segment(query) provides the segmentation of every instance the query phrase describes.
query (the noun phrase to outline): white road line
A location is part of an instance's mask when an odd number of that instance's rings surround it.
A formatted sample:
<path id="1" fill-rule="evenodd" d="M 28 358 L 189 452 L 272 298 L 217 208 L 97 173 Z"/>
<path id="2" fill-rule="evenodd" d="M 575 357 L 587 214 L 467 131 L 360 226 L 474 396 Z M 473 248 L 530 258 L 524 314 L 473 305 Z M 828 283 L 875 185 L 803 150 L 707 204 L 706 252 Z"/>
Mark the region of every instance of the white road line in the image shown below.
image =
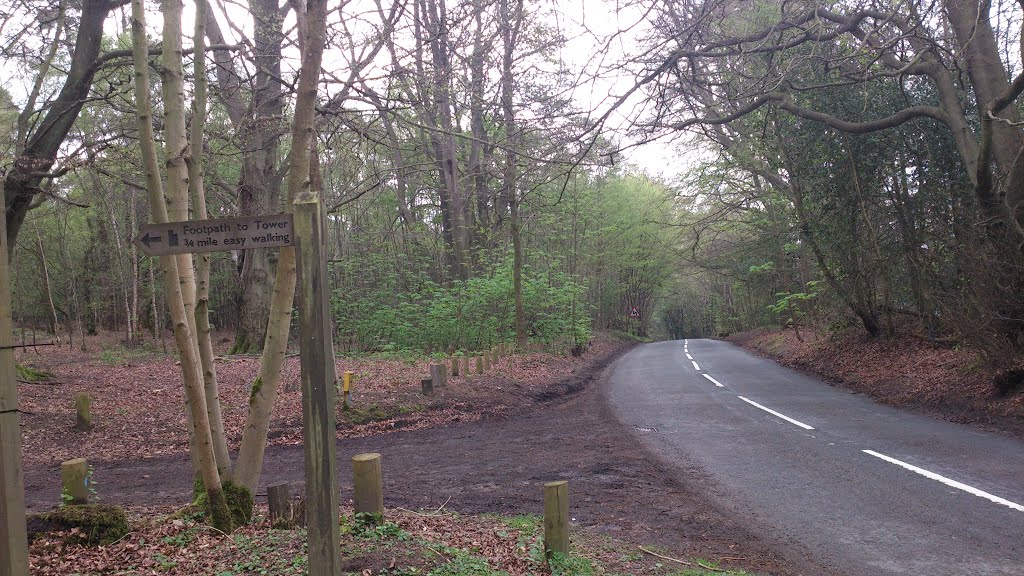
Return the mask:
<path id="1" fill-rule="evenodd" d="M 700 367 L 699 366 L 695 361 L 691 360 L 691 364 L 692 363 L 695 370 L 700 371 Z"/>
<path id="2" fill-rule="evenodd" d="M 791 418 L 748 399 L 742 396 L 738 396 L 738 398 L 758 408 L 776 416 L 802 428 L 808 430 L 814 430 L 814 428 L 810 426 Z"/>
<path id="3" fill-rule="evenodd" d="M 686 353 L 686 356 L 689 360 L 693 360 L 693 357 L 688 353 Z"/>
<path id="4" fill-rule="evenodd" d="M 709 375 L 705 373 L 701 375 L 713 383 L 718 387 L 724 387 L 724 385 Z"/>
<path id="5" fill-rule="evenodd" d="M 923 469 L 871 450 L 861 450 L 865 453 L 899 466 L 931 479 L 974 495 L 1008 507 L 1015 510 L 1024 512 L 1024 506 L 1015 503 L 983 491 Z"/>

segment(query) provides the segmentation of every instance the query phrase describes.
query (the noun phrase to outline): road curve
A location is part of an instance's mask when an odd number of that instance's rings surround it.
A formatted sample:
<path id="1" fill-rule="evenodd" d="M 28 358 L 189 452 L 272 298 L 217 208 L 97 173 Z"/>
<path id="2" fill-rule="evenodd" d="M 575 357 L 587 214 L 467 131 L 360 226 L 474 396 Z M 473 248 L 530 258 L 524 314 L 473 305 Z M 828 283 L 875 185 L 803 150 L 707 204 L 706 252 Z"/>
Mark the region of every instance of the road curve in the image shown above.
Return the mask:
<path id="1" fill-rule="evenodd" d="M 661 342 L 638 347 L 618 361 L 610 378 L 608 396 L 618 419 L 637 428 L 644 444 L 671 467 L 702 472 L 695 481 L 706 483 L 708 496 L 722 506 L 751 519 L 751 527 L 777 539 L 796 541 L 810 551 L 816 561 L 848 575 L 1017 576 L 1024 574 L 1024 442 L 894 409 L 751 355 L 730 344 L 709 340 Z"/>

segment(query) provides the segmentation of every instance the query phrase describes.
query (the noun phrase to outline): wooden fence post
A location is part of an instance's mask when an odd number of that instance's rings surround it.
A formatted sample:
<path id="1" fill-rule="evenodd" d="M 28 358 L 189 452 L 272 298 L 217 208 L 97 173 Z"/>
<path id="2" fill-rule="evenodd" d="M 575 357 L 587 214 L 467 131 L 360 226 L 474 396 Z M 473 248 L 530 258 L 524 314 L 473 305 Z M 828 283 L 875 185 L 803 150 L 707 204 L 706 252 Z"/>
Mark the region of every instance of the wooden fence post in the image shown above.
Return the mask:
<path id="1" fill-rule="evenodd" d="M 433 395 L 433 382 L 432 378 L 421 379 L 421 390 L 422 394 L 428 396 Z"/>
<path id="2" fill-rule="evenodd" d="M 474 356 L 475 362 L 475 368 L 476 374 L 484 374 L 484 367 L 483 360 L 482 356 L 478 354 Z"/>
<path id="3" fill-rule="evenodd" d="M 488 372 L 491 368 L 491 355 L 487 352 L 482 353 L 484 370 Z"/>
<path id="4" fill-rule="evenodd" d="M 544 544 L 546 555 L 553 553 L 569 554 L 569 539 L 568 524 L 569 520 L 568 501 L 568 481 L 557 481 L 544 484 Z"/>
<path id="5" fill-rule="evenodd" d="M 91 400 L 87 394 L 79 394 L 76 398 L 76 430 L 83 432 L 89 432 L 92 428 L 90 408 Z"/>
<path id="6" fill-rule="evenodd" d="M 470 364 L 471 358 L 467 353 L 462 359 L 463 364 L 462 369 L 462 374 L 468 378 L 472 372 Z"/>
<path id="7" fill-rule="evenodd" d="M 22 467 L 21 433 L 16 370 L 14 349 L 9 346 L 14 345 L 8 251 L 6 218 L 0 220 L 0 552 L 0 575 L 23 576 L 29 572 L 24 485 Z M 5 188 L 0 179 L 0 195 Z"/>
<path id="8" fill-rule="evenodd" d="M 363 453 L 352 456 L 353 474 L 353 497 L 355 513 L 375 513 L 383 516 L 384 511 L 382 487 L 381 455 L 377 453 Z"/>
<path id="9" fill-rule="evenodd" d="M 443 365 L 436 363 L 430 363 L 430 377 L 432 381 L 433 388 L 441 388 L 444 384 L 444 380 Z"/>
<path id="10" fill-rule="evenodd" d="M 291 502 L 290 484 L 285 483 L 280 484 L 268 485 L 267 490 L 270 523 L 272 528 L 276 528 L 287 529 L 294 525 L 294 520 Z"/>
<path id="11" fill-rule="evenodd" d="M 342 384 L 342 405 L 345 409 L 349 407 L 349 398 L 350 398 L 352 382 L 354 377 L 354 373 L 350 371 L 346 371 L 343 373 Z"/>
<path id="12" fill-rule="evenodd" d="M 458 356 L 451 356 L 451 373 L 452 377 L 458 377 L 460 374 L 460 360 Z"/>
<path id="13" fill-rule="evenodd" d="M 88 466 L 86 458 L 78 458 L 66 461 L 61 464 L 62 494 L 70 495 L 70 504 L 88 504 Z"/>

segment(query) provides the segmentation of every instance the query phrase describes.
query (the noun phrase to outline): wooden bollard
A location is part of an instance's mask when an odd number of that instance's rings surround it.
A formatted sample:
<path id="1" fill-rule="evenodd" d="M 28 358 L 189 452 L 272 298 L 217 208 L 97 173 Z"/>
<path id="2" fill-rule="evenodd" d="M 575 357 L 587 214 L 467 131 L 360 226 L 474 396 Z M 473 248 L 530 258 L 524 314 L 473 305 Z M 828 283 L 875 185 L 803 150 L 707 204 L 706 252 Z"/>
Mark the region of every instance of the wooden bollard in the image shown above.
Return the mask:
<path id="1" fill-rule="evenodd" d="M 270 523 L 272 528 L 288 529 L 294 525 L 294 520 L 291 500 L 290 485 L 286 483 L 267 486 L 267 493 Z"/>
<path id="2" fill-rule="evenodd" d="M 450 360 L 451 362 L 451 373 L 452 377 L 458 377 L 460 374 L 460 360 L 458 356 L 453 355 Z"/>
<path id="3" fill-rule="evenodd" d="M 351 387 L 354 375 L 354 373 L 350 371 L 346 371 L 343 375 L 342 384 L 342 398 L 344 407 L 348 407 L 349 400 L 351 392 Z"/>
<path id="4" fill-rule="evenodd" d="M 472 372 L 470 365 L 471 359 L 468 354 L 462 357 L 463 366 L 462 367 L 462 372 L 463 376 L 468 378 Z"/>
<path id="5" fill-rule="evenodd" d="M 375 513 L 383 515 L 384 511 L 382 487 L 381 457 L 379 453 L 363 453 L 352 456 L 353 474 L 353 497 L 355 513 Z"/>
<path id="6" fill-rule="evenodd" d="M 477 355 L 474 357 L 475 363 L 475 372 L 478 374 L 484 374 L 484 366 L 483 359 L 481 355 Z"/>
<path id="7" fill-rule="evenodd" d="M 482 354 L 483 360 L 483 366 L 485 371 L 490 371 L 492 363 L 491 362 L 491 357 L 489 353 L 485 352 Z"/>
<path id="8" fill-rule="evenodd" d="M 430 376 L 433 382 L 433 387 L 438 388 L 444 386 L 445 382 L 445 368 L 444 364 L 432 363 L 430 365 Z"/>
<path id="9" fill-rule="evenodd" d="M 77 458 L 61 463 L 62 493 L 70 496 L 70 504 L 88 504 L 88 466 L 86 458 Z"/>
<path id="10" fill-rule="evenodd" d="M 433 378 L 421 379 L 421 386 L 422 394 L 428 396 L 433 395 Z"/>
<path id="11" fill-rule="evenodd" d="M 569 534 L 568 481 L 563 481 L 547 482 L 544 486 L 544 541 L 545 553 L 550 557 L 551 553 L 560 553 L 567 556 L 569 552 Z"/>
<path id="12" fill-rule="evenodd" d="M 90 410 L 91 400 L 87 394 L 79 394 L 76 398 L 76 423 L 75 428 L 79 431 L 86 432 L 90 431 L 92 427 Z"/>
<path id="13" fill-rule="evenodd" d="M 501 357 L 500 355 L 497 347 L 494 347 L 491 352 L 493 359 L 492 363 L 496 364 L 500 361 Z"/>
<path id="14" fill-rule="evenodd" d="M 498 351 L 501 357 L 506 357 L 506 345 L 503 341 L 498 344 Z"/>

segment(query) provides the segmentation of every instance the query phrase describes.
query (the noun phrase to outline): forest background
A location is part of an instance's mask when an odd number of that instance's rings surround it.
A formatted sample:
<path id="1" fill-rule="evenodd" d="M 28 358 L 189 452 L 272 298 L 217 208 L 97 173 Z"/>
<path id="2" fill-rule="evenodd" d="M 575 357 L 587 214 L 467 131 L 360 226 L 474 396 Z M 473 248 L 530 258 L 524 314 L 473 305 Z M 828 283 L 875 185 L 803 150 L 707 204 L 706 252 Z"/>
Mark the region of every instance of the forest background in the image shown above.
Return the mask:
<path id="1" fill-rule="evenodd" d="M 1009 388 L 1019 384 L 1024 336 L 1024 138 L 1019 116 L 1021 4 L 1013 1 L 909 0 L 621 2 L 587 14 L 585 6 L 521 0 L 379 0 L 327 4 L 316 100 L 302 103 L 300 64 L 311 52 L 309 15 L 318 2 L 203 3 L 190 37 L 180 1 L 147 6 L 113 0 L 18 0 L 0 13 L 0 47 L 8 80 L 0 90 L 0 145 L 17 326 L 48 331 L 73 346 L 100 330 L 123 333 L 127 345 L 152 345 L 174 324 L 179 285 L 198 364 L 211 329 L 233 332 L 232 354 L 260 353 L 277 333 L 289 337 L 288 250 L 217 252 L 169 267 L 141 254 L 131 237 L 163 205 L 172 220 L 283 212 L 302 185 L 320 194 L 325 210 L 335 349 L 343 353 L 445 354 L 511 341 L 582 353 L 594 330 L 616 330 L 651 338 L 709 337 L 777 325 L 816 338 L 856 331 L 871 339 L 908 335 L 939 345 L 973 347 Z M 626 149 L 661 137 L 680 154 L 674 177 L 653 177 L 628 162 Z M 310 145 L 295 146 L 303 121 L 312 125 Z"/>

